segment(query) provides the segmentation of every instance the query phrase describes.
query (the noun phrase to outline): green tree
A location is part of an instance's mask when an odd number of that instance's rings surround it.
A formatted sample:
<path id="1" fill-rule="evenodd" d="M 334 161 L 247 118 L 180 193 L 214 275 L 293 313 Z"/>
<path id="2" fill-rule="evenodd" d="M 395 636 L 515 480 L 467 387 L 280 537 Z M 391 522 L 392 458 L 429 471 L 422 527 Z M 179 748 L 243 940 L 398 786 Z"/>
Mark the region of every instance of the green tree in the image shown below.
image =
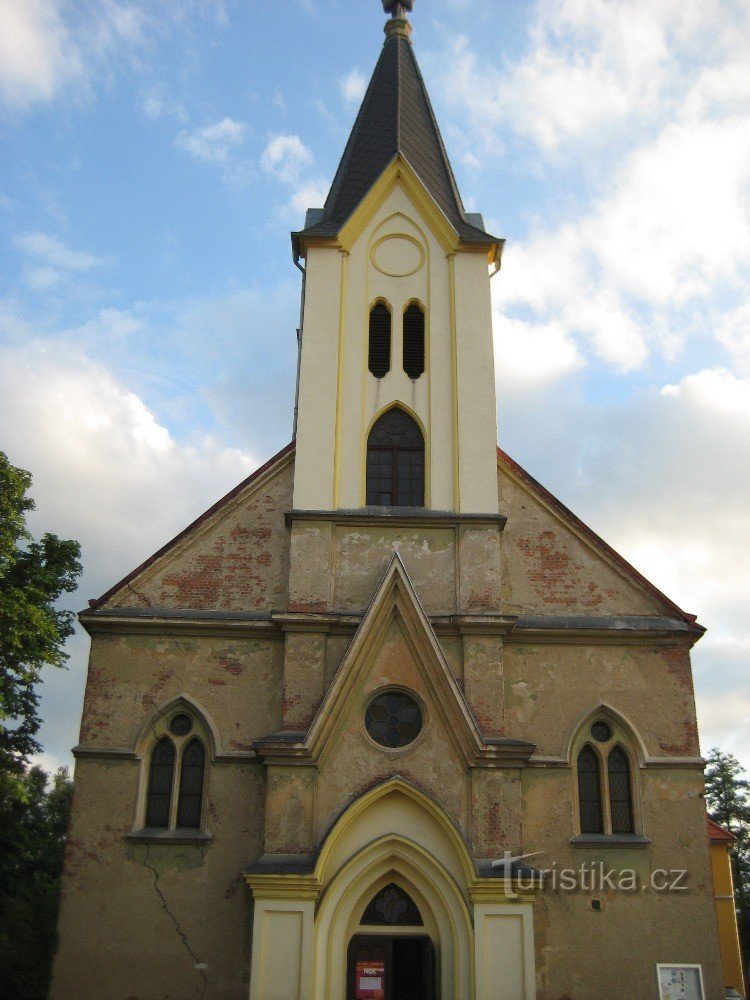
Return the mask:
<path id="1" fill-rule="evenodd" d="M 72 783 L 65 768 L 59 768 L 49 787 L 48 777 L 41 768 L 33 767 L 26 770 L 14 784 L 22 793 L 0 798 L 0 1000 L 43 1000 L 47 995 L 56 936 L 56 928 L 65 841 L 72 797 Z"/>
<path id="2" fill-rule="evenodd" d="M 73 614 L 56 606 L 62 595 L 74 591 L 81 570 L 79 543 L 47 533 L 37 542 L 28 531 L 27 515 L 35 506 L 30 496 L 31 474 L 12 465 L 5 454 L 0 451 L 0 999 L 44 1000 L 53 950 L 63 848 L 70 803 L 70 782 L 66 773 L 58 772 L 47 790 L 47 777 L 41 769 L 29 766 L 29 759 L 42 748 L 36 738 L 39 729 L 38 694 L 41 672 L 45 666 L 63 667 L 67 658 L 63 645 L 73 631 Z"/>
<path id="3" fill-rule="evenodd" d="M 716 747 L 708 752 L 705 777 L 706 785 L 706 803 L 710 817 L 731 832 L 736 839 L 732 857 L 735 896 L 740 934 L 744 955 L 750 954 L 750 782 L 744 776 L 744 769 L 736 757 L 722 752 Z"/>
<path id="4" fill-rule="evenodd" d="M 12 465 L 5 454 L 0 451 L 0 792 L 20 780 L 30 757 L 41 749 L 35 737 L 39 728 L 37 688 L 43 666 L 62 667 L 67 659 L 63 645 L 73 631 L 73 613 L 55 607 L 60 597 L 75 590 L 80 572 L 80 546 L 74 541 L 61 539 L 47 532 L 39 542 L 33 539 L 27 527 L 26 516 L 35 506 L 29 495 L 32 479 L 29 473 Z"/>

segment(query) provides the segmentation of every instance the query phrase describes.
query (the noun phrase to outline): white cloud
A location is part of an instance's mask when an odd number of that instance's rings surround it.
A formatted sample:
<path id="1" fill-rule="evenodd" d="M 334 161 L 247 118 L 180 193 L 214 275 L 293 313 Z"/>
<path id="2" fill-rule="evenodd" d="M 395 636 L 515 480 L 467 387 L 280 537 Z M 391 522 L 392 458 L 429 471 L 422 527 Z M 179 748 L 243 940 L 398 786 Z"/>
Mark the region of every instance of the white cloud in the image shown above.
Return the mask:
<path id="1" fill-rule="evenodd" d="M 57 239 L 41 232 L 36 232 L 21 236 L 16 241 L 19 248 L 26 255 L 37 259 L 52 267 L 73 271 L 87 271 L 106 262 L 87 252 L 73 250 Z"/>
<path id="2" fill-rule="evenodd" d="M 166 118 L 172 118 L 183 123 L 187 122 L 189 116 L 183 104 L 167 95 L 163 89 L 157 88 L 145 95 L 142 101 L 142 109 L 146 116 L 154 121 Z"/>
<path id="3" fill-rule="evenodd" d="M 581 366 L 583 361 L 574 343 L 560 324 L 532 325 L 494 313 L 494 335 L 497 376 L 500 385 L 510 382 L 517 384 L 521 382 L 544 383 L 549 382 Z"/>
<path id="4" fill-rule="evenodd" d="M 241 146 L 244 141 L 246 129 L 244 124 L 225 117 L 216 123 L 190 131 L 184 130 L 179 133 L 175 141 L 177 146 L 183 149 L 196 159 L 206 162 L 226 162 L 234 150 Z"/>
<path id="5" fill-rule="evenodd" d="M 0 94 L 4 103 L 13 106 L 22 106 L 37 100 L 49 99 L 62 82 L 79 74 L 82 68 L 80 56 L 68 31 L 61 18 L 58 3 L 53 0 L 2 0 L 1 12 L 3 28 L 0 32 Z"/>
<path id="6" fill-rule="evenodd" d="M 367 86 L 367 79 L 360 70 L 355 68 L 350 71 L 340 82 L 341 92 L 346 103 L 356 103 L 361 101 L 364 96 Z"/>
<path id="7" fill-rule="evenodd" d="M 104 588 L 147 556 L 258 464 L 251 455 L 223 446 L 208 435 L 189 441 L 177 440 L 146 404 L 103 365 L 89 359 L 70 337 L 48 343 L 37 341 L 0 348 L 0 422 L 6 429 L 4 445 L 11 461 L 33 471 L 38 510 L 35 518 L 62 535 L 78 538 L 82 542 L 89 589 Z M 104 325 L 127 323 L 120 314 L 103 318 Z"/>
<path id="8" fill-rule="evenodd" d="M 299 184 L 301 171 L 313 162 L 313 155 L 297 135 L 276 135 L 270 139 L 261 156 L 261 167 L 268 173 L 273 175 L 283 182 L 292 185 Z"/>
<path id="9" fill-rule="evenodd" d="M 59 0 L 0 0 L 2 27 L 0 34 L 0 100 L 5 106 L 16 110 L 25 108 L 36 102 L 52 99 L 61 90 L 75 82 L 79 92 L 87 86 L 95 70 L 111 65 L 111 59 L 119 50 L 130 51 L 143 45 L 147 25 L 156 26 L 152 7 L 137 0 L 102 0 L 96 5 L 88 5 L 83 9 Z"/>

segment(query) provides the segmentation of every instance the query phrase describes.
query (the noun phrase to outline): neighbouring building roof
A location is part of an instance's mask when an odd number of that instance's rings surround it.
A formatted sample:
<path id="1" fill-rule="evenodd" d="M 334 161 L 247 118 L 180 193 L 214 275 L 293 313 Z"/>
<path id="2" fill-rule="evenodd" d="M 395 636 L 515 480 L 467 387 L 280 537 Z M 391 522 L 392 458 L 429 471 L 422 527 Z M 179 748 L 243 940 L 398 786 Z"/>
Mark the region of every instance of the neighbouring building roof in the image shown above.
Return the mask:
<path id="1" fill-rule="evenodd" d="M 481 216 L 466 214 L 411 42 L 405 33 L 390 33 L 386 40 L 323 209 L 309 211 L 304 231 L 292 235 L 298 243 L 300 235 L 309 238 L 333 238 L 398 153 L 406 159 L 457 232 L 463 242 L 478 245 L 489 245 L 500 241 L 484 231 Z"/>
<path id="2" fill-rule="evenodd" d="M 732 833 L 718 824 L 709 817 L 707 817 L 707 828 L 709 840 L 714 843 L 734 843 L 736 839 Z"/>

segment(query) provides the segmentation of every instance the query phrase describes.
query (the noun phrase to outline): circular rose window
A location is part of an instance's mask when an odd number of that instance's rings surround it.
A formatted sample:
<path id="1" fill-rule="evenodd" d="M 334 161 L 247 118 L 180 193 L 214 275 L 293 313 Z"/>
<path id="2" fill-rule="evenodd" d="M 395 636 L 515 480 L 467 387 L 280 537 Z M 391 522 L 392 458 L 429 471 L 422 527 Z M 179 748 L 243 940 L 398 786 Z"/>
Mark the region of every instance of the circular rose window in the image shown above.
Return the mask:
<path id="1" fill-rule="evenodd" d="M 598 742 L 606 742 L 612 737 L 612 731 L 609 725 L 603 721 L 596 721 L 591 727 L 591 733 Z"/>
<path id="2" fill-rule="evenodd" d="M 414 698 L 402 691 L 387 691 L 375 697 L 367 709 L 365 716 L 365 723 L 367 731 L 373 740 L 384 747 L 393 748 L 403 747 L 414 741 L 421 731 L 423 721 L 421 708 Z"/>

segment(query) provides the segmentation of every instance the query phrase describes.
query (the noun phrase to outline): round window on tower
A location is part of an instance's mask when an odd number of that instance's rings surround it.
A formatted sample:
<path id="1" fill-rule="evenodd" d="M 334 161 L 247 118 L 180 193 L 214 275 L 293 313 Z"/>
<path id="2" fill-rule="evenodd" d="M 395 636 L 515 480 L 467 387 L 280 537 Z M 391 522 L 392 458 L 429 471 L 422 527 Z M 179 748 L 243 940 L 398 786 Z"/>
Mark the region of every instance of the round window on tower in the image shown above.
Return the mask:
<path id="1" fill-rule="evenodd" d="M 365 714 L 365 725 L 368 733 L 373 740 L 380 745 L 392 749 L 404 747 L 412 743 L 421 731 L 423 723 L 422 709 L 414 697 L 400 690 L 390 690 L 378 694 L 370 703 Z"/>

